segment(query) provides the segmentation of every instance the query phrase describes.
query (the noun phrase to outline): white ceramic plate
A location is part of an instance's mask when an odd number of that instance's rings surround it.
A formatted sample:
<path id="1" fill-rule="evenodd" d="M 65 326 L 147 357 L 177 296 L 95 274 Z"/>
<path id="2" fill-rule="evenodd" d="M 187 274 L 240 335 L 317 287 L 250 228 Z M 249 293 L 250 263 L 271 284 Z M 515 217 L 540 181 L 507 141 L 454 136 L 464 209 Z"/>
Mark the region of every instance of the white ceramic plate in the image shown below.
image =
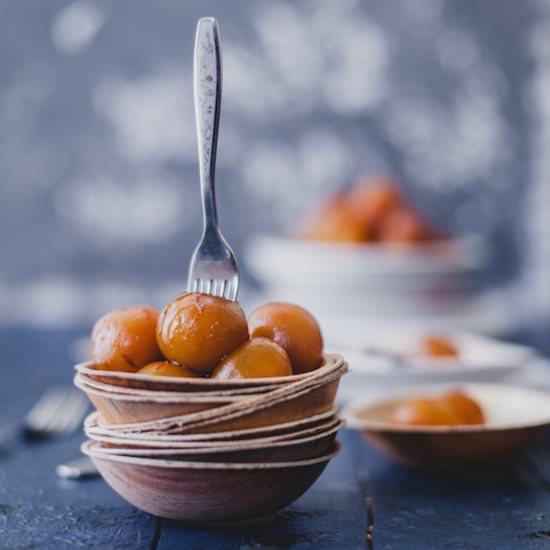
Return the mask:
<path id="1" fill-rule="evenodd" d="M 387 246 L 376 244 L 347 244 L 307 241 L 278 237 L 258 236 L 251 241 L 245 254 L 246 261 L 254 275 L 265 284 L 279 284 L 306 285 L 337 287 L 343 285 L 385 287 L 392 285 L 426 285 L 430 280 L 449 279 L 449 284 L 462 283 L 463 278 L 485 267 L 487 260 L 486 244 L 479 237 L 469 236 L 442 243 L 429 243 L 412 246 Z"/>
<path id="2" fill-rule="evenodd" d="M 420 356 L 417 351 L 423 338 L 436 332 L 402 327 L 391 330 L 370 331 L 360 340 L 347 342 L 342 339 L 338 348 L 344 355 L 350 366 L 350 373 L 343 385 L 343 393 L 350 395 L 364 389 L 370 390 L 374 387 L 387 386 L 395 387 L 433 383 L 482 381 L 487 382 L 497 381 L 524 367 L 534 356 L 533 350 L 525 346 L 503 342 L 495 339 L 461 332 L 444 332 L 443 336 L 448 337 L 458 348 L 461 354 L 456 358 L 433 358 Z"/>
<path id="3" fill-rule="evenodd" d="M 502 384 L 446 384 L 425 386 L 412 389 L 388 390 L 377 396 L 353 401 L 342 414 L 351 428 L 389 431 L 448 432 L 457 431 L 469 432 L 495 430 L 506 430 L 550 425 L 550 391 Z M 389 409 L 385 405 L 398 403 L 404 400 L 420 397 L 439 396 L 448 391 L 457 389 L 474 399 L 482 409 L 485 420 L 484 425 L 436 426 L 407 426 L 392 424 L 386 414 Z M 361 414 L 361 411 L 373 411 L 373 414 Z"/>
<path id="4" fill-rule="evenodd" d="M 299 303 L 317 315 L 364 315 L 383 314 L 397 316 L 404 314 L 427 315 L 455 311 L 474 295 L 479 277 L 488 259 L 485 243 L 478 237 L 466 237 L 443 243 L 399 247 L 370 244 L 344 244 L 312 242 L 272 237 L 257 237 L 252 240 L 244 256 L 250 269 L 271 295 L 283 300 Z"/>

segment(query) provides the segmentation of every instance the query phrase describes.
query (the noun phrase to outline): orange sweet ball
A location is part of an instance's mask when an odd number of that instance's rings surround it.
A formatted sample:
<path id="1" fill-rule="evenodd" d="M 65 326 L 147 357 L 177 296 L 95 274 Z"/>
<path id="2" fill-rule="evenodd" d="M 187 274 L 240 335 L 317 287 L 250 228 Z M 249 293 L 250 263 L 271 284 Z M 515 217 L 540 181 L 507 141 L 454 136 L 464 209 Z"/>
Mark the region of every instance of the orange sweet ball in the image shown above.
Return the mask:
<path id="1" fill-rule="evenodd" d="M 251 378 L 288 376 L 292 374 L 292 367 L 288 355 L 284 349 L 275 342 L 269 339 L 260 337 L 253 338 L 234 351 L 221 362 L 212 373 L 212 378 L 221 380 Z"/>
<path id="2" fill-rule="evenodd" d="M 441 397 L 438 401 L 441 406 L 446 407 L 456 415 L 459 419 L 461 424 L 472 425 L 479 424 L 483 424 L 485 420 L 483 412 L 480 406 L 472 399 L 459 390 L 455 390 Z"/>
<path id="3" fill-rule="evenodd" d="M 161 350 L 167 359 L 183 365 L 195 371 L 205 374 L 209 373 L 219 364 L 222 359 L 248 340 L 248 328 L 245 314 L 239 305 L 235 302 L 211 295 L 196 293 L 186 293 L 179 296 L 165 307 L 160 316 L 157 329 L 157 339 Z"/>
<path id="4" fill-rule="evenodd" d="M 440 425 L 451 426 L 461 423 L 455 413 L 447 407 L 440 405 L 436 400 L 425 398 L 418 398 L 405 401 L 394 408 L 391 417 L 391 422 L 396 424 L 416 426 L 421 426 L 426 425 L 433 426 Z"/>
<path id="5" fill-rule="evenodd" d="M 422 218 L 414 211 L 406 207 L 399 207 L 388 212 L 381 221 L 378 227 L 378 234 L 380 241 L 387 243 L 404 244 L 417 243 L 426 240 L 428 233 L 426 225 Z"/>
<path id="6" fill-rule="evenodd" d="M 304 226 L 297 236 L 310 240 L 358 243 L 367 240 L 369 236 L 367 227 L 362 223 L 356 219 L 350 211 L 346 202 L 339 198 L 335 198 L 328 201 L 319 208 L 306 222 Z"/>
<path id="7" fill-rule="evenodd" d="M 116 310 L 105 315 L 96 322 L 92 332 L 92 357 L 101 369 L 105 370 L 135 372 L 145 365 L 162 357 L 156 338 L 156 331 L 158 312 L 149 306 L 136 306 Z"/>
<path id="8" fill-rule="evenodd" d="M 401 202 L 400 192 L 398 186 L 390 180 L 381 178 L 370 180 L 355 185 L 346 193 L 346 203 L 350 211 L 354 216 L 358 220 L 366 227 L 373 228 L 379 224 L 387 213 L 398 206 Z"/>
<path id="9" fill-rule="evenodd" d="M 459 350 L 453 343 L 446 338 L 441 336 L 428 336 L 422 342 L 420 351 L 422 355 L 433 357 L 438 357 L 442 358 L 447 357 L 459 357 Z"/>
<path id="10" fill-rule="evenodd" d="M 201 377 L 200 374 L 184 366 L 167 361 L 157 361 L 147 365 L 139 370 L 138 373 L 143 374 L 158 376 L 181 377 L 188 377 L 192 378 Z"/>
<path id="11" fill-rule="evenodd" d="M 319 325 L 313 316 L 305 309 L 296 305 L 284 303 L 271 303 L 261 307 L 252 314 L 249 320 L 249 328 L 251 337 L 264 337 L 273 340 L 283 348 L 288 353 L 294 374 L 309 372 L 321 366 L 323 359 L 323 341 Z"/>

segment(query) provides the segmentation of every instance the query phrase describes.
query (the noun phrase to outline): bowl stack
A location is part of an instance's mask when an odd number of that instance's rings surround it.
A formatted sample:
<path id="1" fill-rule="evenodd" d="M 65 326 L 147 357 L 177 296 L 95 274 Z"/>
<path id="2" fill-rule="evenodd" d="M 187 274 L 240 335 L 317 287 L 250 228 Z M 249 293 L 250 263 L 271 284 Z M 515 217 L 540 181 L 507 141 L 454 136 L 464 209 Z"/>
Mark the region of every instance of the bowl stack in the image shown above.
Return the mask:
<path id="1" fill-rule="evenodd" d="M 89 455 L 104 478 L 121 496 L 140 509 L 159 516 L 173 519 L 199 521 L 228 521 L 244 519 L 271 512 L 287 505 L 308 489 L 321 473 L 328 462 L 338 451 L 337 432 L 343 425 L 334 402 L 340 378 L 348 367 L 339 355 L 327 355 L 323 365 L 315 371 L 295 376 L 218 381 L 209 379 L 163 377 L 121 372 L 100 371 L 92 362 L 76 366 L 75 385 L 86 393 L 97 409 L 85 421 L 85 431 L 89 439 L 82 447 L 83 452 Z"/>

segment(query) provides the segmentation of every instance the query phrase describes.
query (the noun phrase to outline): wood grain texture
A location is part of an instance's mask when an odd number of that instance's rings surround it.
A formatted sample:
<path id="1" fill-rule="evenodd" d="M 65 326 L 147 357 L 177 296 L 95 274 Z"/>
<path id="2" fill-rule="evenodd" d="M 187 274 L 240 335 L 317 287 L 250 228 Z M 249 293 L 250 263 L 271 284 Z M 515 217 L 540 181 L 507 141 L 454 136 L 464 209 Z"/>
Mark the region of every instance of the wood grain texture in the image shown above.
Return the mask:
<path id="1" fill-rule="evenodd" d="M 102 480 L 92 480 L 80 482 L 61 480 L 56 476 L 55 467 L 61 461 L 78 457 L 82 434 L 56 441 L 16 442 L 0 452 L 0 548 L 8 550 L 36 548 L 42 549 L 105 548 L 148 549 L 155 530 L 155 519 L 138 511 L 107 488 Z M 0 332 L 0 352 L 3 383 L 0 387 L 0 419 L 15 420 L 23 415 L 47 386 L 54 384 L 70 384 L 72 376 L 68 351 L 77 333 L 9 330 Z"/>
<path id="2" fill-rule="evenodd" d="M 536 535 L 550 529 L 550 492 L 528 466 L 530 458 L 506 464 L 498 464 L 476 469 L 435 473 L 414 471 L 390 463 L 366 444 L 362 442 L 364 455 L 368 464 L 369 478 L 368 482 L 369 496 L 374 504 L 374 535 L 375 547 L 391 550 L 431 548 L 429 549 L 454 549 L 483 550 L 497 548 L 501 550 L 534 549 L 550 547 L 550 537 L 545 541 Z M 542 462 L 549 462 L 550 448 L 544 446 L 536 450 Z"/>
<path id="3" fill-rule="evenodd" d="M 16 443 L 0 454 L 0 549 L 140 548 L 179 549 L 257 549 L 290 548 L 295 549 L 444 550 L 467 549 L 540 550 L 550 547 L 550 443 L 547 438 L 527 456 L 512 463 L 461 473 L 454 471 L 443 475 L 415 472 L 390 464 L 364 442 L 357 433 L 345 430 L 337 437 L 343 443 L 343 450 L 330 464 L 310 490 L 285 510 L 250 523 L 213 527 L 190 526 L 168 521 L 158 523 L 155 518 L 137 510 L 117 496 L 102 480 L 71 482 L 59 480 L 53 471 L 57 463 L 77 456 L 82 435 L 56 442 Z M 0 386 L 0 420 L 13 420 L 23 415 L 47 386 L 57 383 L 71 384 L 73 360 L 67 355 L 73 340 L 80 333 L 14 329 L 0 331 L 0 366 L 3 382 Z M 372 545 L 368 543 L 369 525 L 372 529 Z"/>
<path id="4" fill-rule="evenodd" d="M 357 550 L 365 548 L 365 536 L 367 521 L 363 495 L 357 482 L 351 449 L 356 441 L 355 434 L 344 430 L 337 437 L 343 444 L 341 453 L 334 458 L 312 488 L 293 504 L 280 512 L 249 522 L 211 526 L 193 526 L 171 521 L 164 522 L 158 548 L 164 550 L 180 548 L 182 535 L 185 534 L 185 548 L 191 550 L 208 549 L 284 549 L 288 548 L 326 550 Z"/>

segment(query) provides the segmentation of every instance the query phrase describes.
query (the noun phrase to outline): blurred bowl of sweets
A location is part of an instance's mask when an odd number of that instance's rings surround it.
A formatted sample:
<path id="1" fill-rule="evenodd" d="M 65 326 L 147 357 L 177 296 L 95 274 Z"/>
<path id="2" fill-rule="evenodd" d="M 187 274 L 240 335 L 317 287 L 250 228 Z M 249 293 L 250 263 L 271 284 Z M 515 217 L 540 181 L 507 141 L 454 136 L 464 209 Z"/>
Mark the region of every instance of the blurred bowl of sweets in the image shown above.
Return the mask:
<path id="1" fill-rule="evenodd" d="M 246 252 L 246 261 L 251 271 L 267 292 L 291 301 L 299 301 L 319 315 L 358 315 L 395 317 L 402 315 L 430 315 L 445 314 L 463 306 L 476 292 L 479 276 L 487 264 L 488 256 L 484 240 L 477 235 L 449 236 L 433 227 L 413 206 L 396 184 L 386 179 L 373 179 L 355 185 L 344 191 L 327 199 L 287 236 L 259 236 L 252 239 Z"/>

